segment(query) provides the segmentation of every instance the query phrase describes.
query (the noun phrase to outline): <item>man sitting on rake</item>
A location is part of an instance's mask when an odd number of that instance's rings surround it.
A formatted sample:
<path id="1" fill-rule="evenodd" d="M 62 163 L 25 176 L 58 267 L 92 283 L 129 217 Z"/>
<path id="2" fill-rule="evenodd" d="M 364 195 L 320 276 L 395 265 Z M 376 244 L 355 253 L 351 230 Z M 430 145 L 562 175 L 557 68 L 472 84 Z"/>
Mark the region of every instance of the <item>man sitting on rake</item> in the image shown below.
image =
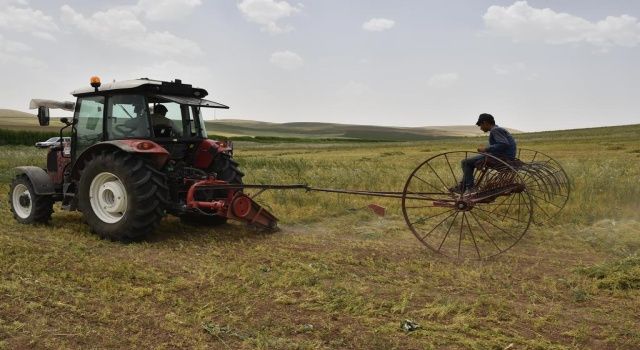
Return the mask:
<path id="1" fill-rule="evenodd" d="M 481 146 L 477 148 L 478 152 L 489 154 L 502 160 L 509 161 L 515 159 L 517 147 L 516 142 L 510 133 L 506 129 L 496 125 L 494 118 L 491 114 L 483 113 L 479 115 L 476 125 L 484 132 L 489 132 L 489 146 Z M 474 186 L 474 170 L 477 164 L 485 160 L 487 156 L 480 154 L 475 156 L 467 158 L 461 161 L 463 176 L 462 182 L 450 189 L 452 192 L 461 193 L 468 193 L 473 192 Z"/>

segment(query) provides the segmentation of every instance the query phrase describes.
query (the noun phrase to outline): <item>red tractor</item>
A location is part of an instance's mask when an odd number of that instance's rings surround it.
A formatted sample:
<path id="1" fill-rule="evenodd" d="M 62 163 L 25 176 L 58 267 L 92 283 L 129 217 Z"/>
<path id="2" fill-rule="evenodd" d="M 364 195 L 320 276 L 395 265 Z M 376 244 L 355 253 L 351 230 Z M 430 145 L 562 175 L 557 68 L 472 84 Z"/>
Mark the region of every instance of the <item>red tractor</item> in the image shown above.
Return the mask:
<path id="1" fill-rule="evenodd" d="M 13 215 L 17 221 L 27 224 L 49 222 L 55 202 L 61 202 L 62 210 L 79 210 L 92 230 L 103 238 L 126 241 L 138 239 L 152 232 L 167 213 L 177 216 L 184 222 L 192 224 L 215 225 L 224 223 L 230 218 L 246 222 L 259 227 L 275 228 L 278 220 L 242 192 L 242 174 L 232 157 L 233 151 L 230 143 L 208 139 L 201 108 L 229 108 L 224 105 L 204 99 L 208 94 L 206 90 L 183 83 L 177 79 L 171 82 L 143 79 L 115 82 L 102 85 L 98 77 L 92 77 L 91 85 L 71 92 L 77 99 L 76 103 L 45 100 L 32 100 L 30 108 L 38 108 L 39 124 L 44 126 L 49 124 L 49 108 L 59 108 L 74 111 L 73 119 L 62 118 L 61 141 L 64 129 L 71 129 L 71 142 L 62 142 L 49 148 L 46 169 L 33 166 L 22 166 L 15 169 L 17 174 L 10 187 L 9 200 Z"/>

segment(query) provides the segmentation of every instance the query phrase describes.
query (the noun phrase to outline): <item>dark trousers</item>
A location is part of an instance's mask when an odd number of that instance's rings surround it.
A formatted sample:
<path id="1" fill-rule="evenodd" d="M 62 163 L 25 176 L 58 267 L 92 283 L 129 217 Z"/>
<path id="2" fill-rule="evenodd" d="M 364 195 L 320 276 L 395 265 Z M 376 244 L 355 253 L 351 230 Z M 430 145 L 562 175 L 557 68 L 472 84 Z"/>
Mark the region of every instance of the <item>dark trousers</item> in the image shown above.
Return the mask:
<path id="1" fill-rule="evenodd" d="M 487 157 L 483 155 L 477 155 L 472 157 L 465 159 L 461 161 L 461 165 L 463 172 L 463 176 L 462 183 L 463 189 L 467 189 L 474 186 L 474 180 L 473 175 L 475 167 L 476 162 L 484 160 Z"/>

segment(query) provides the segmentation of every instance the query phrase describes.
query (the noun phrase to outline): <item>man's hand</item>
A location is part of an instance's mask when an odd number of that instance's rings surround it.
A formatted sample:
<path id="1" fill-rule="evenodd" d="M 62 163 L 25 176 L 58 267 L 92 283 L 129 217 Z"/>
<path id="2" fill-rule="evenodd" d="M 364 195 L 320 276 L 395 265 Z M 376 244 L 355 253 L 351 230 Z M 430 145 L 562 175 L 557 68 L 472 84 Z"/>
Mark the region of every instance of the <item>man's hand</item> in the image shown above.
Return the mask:
<path id="1" fill-rule="evenodd" d="M 487 148 L 488 147 L 483 146 L 479 146 L 477 149 L 478 152 L 486 152 Z"/>

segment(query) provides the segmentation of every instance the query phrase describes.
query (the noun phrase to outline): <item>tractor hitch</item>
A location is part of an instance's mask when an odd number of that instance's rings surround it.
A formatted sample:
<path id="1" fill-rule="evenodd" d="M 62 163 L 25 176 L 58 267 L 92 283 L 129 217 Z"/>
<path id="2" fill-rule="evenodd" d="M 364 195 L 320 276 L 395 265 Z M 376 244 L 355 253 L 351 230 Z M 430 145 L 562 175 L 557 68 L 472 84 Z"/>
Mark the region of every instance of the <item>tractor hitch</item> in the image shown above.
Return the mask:
<path id="1" fill-rule="evenodd" d="M 276 229 L 278 220 L 275 216 L 258 204 L 252 198 L 238 190 L 244 187 L 241 185 L 236 186 L 223 181 L 212 178 L 209 178 L 195 182 L 191 185 L 187 193 L 186 202 L 186 207 L 189 209 L 202 211 L 204 209 L 216 215 L 227 218 L 246 223 L 254 227 L 271 230 Z M 200 189 L 218 189 L 223 188 L 228 189 L 226 198 L 209 201 L 199 201 L 195 199 L 196 191 Z"/>

